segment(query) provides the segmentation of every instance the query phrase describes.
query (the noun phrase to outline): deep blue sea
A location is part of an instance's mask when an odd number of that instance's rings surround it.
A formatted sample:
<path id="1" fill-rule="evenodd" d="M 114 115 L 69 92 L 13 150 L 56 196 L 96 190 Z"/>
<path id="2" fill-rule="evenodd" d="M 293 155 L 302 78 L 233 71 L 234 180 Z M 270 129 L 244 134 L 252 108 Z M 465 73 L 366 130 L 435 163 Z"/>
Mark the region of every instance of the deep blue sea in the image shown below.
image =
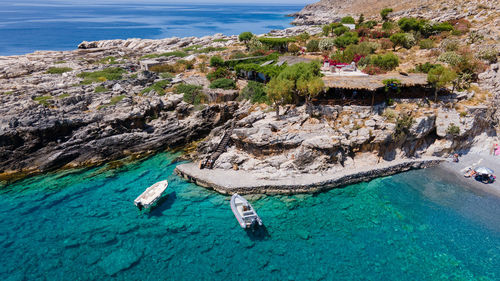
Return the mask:
<path id="1" fill-rule="evenodd" d="M 301 10 L 304 5 L 296 5 L 266 4 L 258 3 L 240 4 L 236 2 L 232 4 L 188 4 L 183 1 L 160 1 L 145 0 L 135 1 L 89 1 L 81 1 L 75 0 L 59 1 L 19 0 L 15 1 L 0 0 L 0 55 L 11 55 L 28 53 L 38 50 L 68 50 L 75 49 L 79 43 L 85 40 L 89 41 L 111 39 L 144 38 L 154 39 L 171 37 L 202 36 L 218 33 L 229 35 L 238 34 L 244 31 L 250 31 L 257 34 L 266 33 L 273 29 L 282 29 L 290 26 L 291 18 L 285 17 L 285 15 Z"/>
<path id="2" fill-rule="evenodd" d="M 476 192 L 454 183 L 441 180 L 442 171 L 435 169 L 413 171 L 312 195 L 278 196 L 247 196 L 259 213 L 267 228 L 257 232 L 246 232 L 240 228 L 230 209 L 229 198 L 184 181 L 171 173 L 176 165 L 171 162 L 177 155 L 161 154 L 117 169 L 98 168 L 64 172 L 34 177 L 0 189 L 0 280 L 380 280 L 500 280 L 500 199 Z M 169 179 L 168 198 L 152 213 L 139 213 L 132 201 L 154 182 Z"/>

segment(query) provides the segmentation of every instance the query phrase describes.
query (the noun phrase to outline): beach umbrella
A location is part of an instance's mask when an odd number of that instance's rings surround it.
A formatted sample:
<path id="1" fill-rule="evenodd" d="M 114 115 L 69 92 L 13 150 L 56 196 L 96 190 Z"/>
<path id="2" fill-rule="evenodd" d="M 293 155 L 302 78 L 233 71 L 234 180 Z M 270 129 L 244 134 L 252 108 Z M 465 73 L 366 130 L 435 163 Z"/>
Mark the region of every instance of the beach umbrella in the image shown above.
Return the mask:
<path id="1" fill-rule="evenodd" d="M 482 167 L 478 167 L 475 169 L 476 173 L 481 174 L 493 174 L 494 172 L 494 171 L 486 167 L 480 166 Z"/>

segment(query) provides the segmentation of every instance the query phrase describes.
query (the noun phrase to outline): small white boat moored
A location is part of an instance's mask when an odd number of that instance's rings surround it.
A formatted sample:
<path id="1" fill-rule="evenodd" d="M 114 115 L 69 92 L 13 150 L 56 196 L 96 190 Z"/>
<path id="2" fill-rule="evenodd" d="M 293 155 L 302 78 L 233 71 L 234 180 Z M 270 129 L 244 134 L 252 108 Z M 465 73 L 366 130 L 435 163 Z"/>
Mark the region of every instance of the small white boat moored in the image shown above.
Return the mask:
<path id="1" fill-rule="evenodd" d="M 147 209 L 153 206 L 161 197 L 168 186 L 168 182 L 169 181 L 165 180 L 156 183 L 149 187 L 138 197 L 134 200 L 134 204 L 140 209 L 138 210 Z"/>
<path id="2" fill-rule="evenodd" d="M 245 229 L 257 226 L 261 226 L 263 225 L 262 221 L 253 208 L 247 200 L 241 196 L 237 194 L 233 194 L 230 202 L 231 208 L 241 227 Z"/>

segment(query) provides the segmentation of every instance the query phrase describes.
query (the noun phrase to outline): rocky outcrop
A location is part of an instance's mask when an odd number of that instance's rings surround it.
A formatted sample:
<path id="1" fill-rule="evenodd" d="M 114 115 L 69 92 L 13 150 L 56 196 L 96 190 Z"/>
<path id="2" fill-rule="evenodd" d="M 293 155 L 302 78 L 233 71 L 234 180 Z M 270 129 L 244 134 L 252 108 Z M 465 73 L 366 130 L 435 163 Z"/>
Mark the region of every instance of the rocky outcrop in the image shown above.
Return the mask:
<path id="1" fill-rule="evenodd" d="M 492 101 L 492 105 L 488 108 L 490 112 L 489 116 L 492 116 L 491 124 L 496 128 L 498 134 L 500 135 L 500 63 L 495 63 L 497 64 L 492 64 L 488 70 L 484 72 L 479 75 L 480 84 L 482 88 L 490 92 L 493 96 Z"/>
<path id="2" fill-rule="evenodd" d="M 380 115 L 369 107 L 316 106 L 313 110 L 316 118 L 311 118 L 306 112 L 305 106 L 288 109 L 287 114 L 278 119 L 273 112 L 268 113 L 244 103 L 234 115 L 245 116 L 238 121 L 232 135 L 233 145 L 226 150 L 214 164 L 215 169 L 224 170 L 235 169 L 252 173 L 254 177 L 261 180 L 285 179 L 299 175 L 318 175 L 339 173 L 346 170 L 361 169 L 394 162 L 429 157 L 445 157 L 458 151 L 466 152 L 475 146 L 484 146 L 484 142 L 478 144 L 478 139 L 485 133 L 491 135 L 495 134 L 488 120 L 489 114 L 487 107 L 470 107 L 460 113 L 453 109 L 415 107 L 407 113 L 399 112 L 413 116 L 407 122 L 403 122 L 380 109 Z M 206 142 L 201 142 L 195 159 L 203 159 L 214 150 L 221 138 L 222 130 L 215 129 Z M 240 113 L 247 111 L 246 116 Z"/>
<path id="3" fill-rule="evenodd" d="M 289 15 L 296 18 L 292 23 L 296 25 L 320 25 L 338 21 L 343 17 L 348 15 L 356 18 L 363 13 L 366 19 L 375 18 L 380 19 L 380 12 L 383 8 L 390 7 L 395 11 L 389 15 L 395 19 L 402 17 L 417 17 L 424 18 L 440 22 L 452 19 L 467 18 L 472 18 L 474 21 L 487 23 L 487 29 L 482 31 L 492 36 L 498 36 L 499 26 L 498 22 L 499 18 L 494 16 L 499 13 L 499 6 L 490 1 L 484 0 L 463 1 L 457 0 L 436 1 L 426 0 L 421 1 L 371 0 L 322 0 L 316 3 L 307 5 L 302 11 Z M 495 21 L 491 23 L 491 17 Z"/>

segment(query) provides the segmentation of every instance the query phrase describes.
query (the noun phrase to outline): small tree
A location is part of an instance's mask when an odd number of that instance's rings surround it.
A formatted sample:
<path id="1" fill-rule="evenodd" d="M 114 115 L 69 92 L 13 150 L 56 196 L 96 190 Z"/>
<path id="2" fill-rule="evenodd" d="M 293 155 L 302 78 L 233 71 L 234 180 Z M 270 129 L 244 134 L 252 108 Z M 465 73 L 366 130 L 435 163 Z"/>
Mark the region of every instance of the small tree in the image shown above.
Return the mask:
<path id="1" fill-rule="evenodd" d="M 446 68 L 440 65 L 438 65 L 430 70 L 428 73 L 427 79 L 430 84 L 432 84 L 435 90 L 435 102 L 437 102 L 437 97 L 439 88 L 444 87 L 455 79 L 457 75 L 454 71 L 448 68 Z"/>
<path id="2" fill-rule="evenodd" d="M 358 24 L 362 24 L 364 22 L 365 18 L 364 19 L 364 14 L 360 14 L 359 18 L 358 19 Z"/>
<path id="3" fill-rule="evenodd" d="M 344 26 L 341 26 L 336 28 L 332 31 L 336 34 L 335 35 L 339 36 L 349 31 L 350 29 L 348 27 Z"/>
<path id="4" fill-rule="evenodd" d="M 210 58 L 210 66 L 213 67 L 220 67 L 224 66 L 224 60 L 219 56 L 214 56 Z"/>
<path id="5" fill-rule="evenodd" d="M 319 51 L 319 42 L 320 41 L 312 39 L 314 40 L 311 40 L 307 43 L 306 47 L 308 52 L 315 52 Z"/>
<path id="6" fill-rule="evenodd" d="M 293 81 L 285 79 L 277 78 L 272 78 L 270 82 L 267 84 L 266 88 L 267 96 L 270 102 L 274 104 L 276 115 L 276 117 L 279 117 L 279 106 L 291 102 L 293 98 L 292 93 L 294 85 L 293 86 Z"/>
<path id="7" fill-rule="evenodd" d="M 337 37 L 334 42 L 336 47 L 339 48 L 344 48 L 352 44 L 356 44 L 359 42 L 359 38 L 356 32 L 346 32 L 341 36 Z"/>
<path id="8" fill-rule="evenodd" d="M 323 32 L 323 36 L 329 36 L 332 31 L 332 26 L 328 24 L 329 25 L 324 25 L 322 28 Z"/>
<path id="9" fill-rule="evenodd" d="M 345 16 L 347 17 L 343 17 L 340 22 L 344 24 L 355 24 L 355 22 L 354 18 L 350 16 Z"/>
<path id="10" fill-rule="evenodd" d="M 382 9 L 380 13 L 382 20 L 386 21 L 388 20 L 388 16 L 392 11 L 393 13 L 393 9 L 391 8 L 385 8 L 383 9 Z"/>
<path id="11" fill-rule="evenodd" d="M 315 97 L 322 92 L 325 86 L 323 81 L 320 77 L 316 77 L 308 81 L 307 86 L 306 102 L 309 110 L 309 114 L 312 115 L 311 104 L 311 100 Z"/>
<path id="12" fill-rule="evenodd" d="M 253 34 L 253 33 L 246 31 L 248 32 L 244 32 L 240 33 L 239 38 L 238 36 L 239 40 L 239 41 L 244 42 L 246 44 L 251 40 L 254 35 Z"/>
<path id="13" fill-rule="evenodd" d="M 389 39 L 394 44 L 393 46 L 393 50 L 395 51 L 397 46 L 403 46 L 406 40 L 406 37 L 405 33 L 396 33 L 392 35 L 391 35 Z"/>

